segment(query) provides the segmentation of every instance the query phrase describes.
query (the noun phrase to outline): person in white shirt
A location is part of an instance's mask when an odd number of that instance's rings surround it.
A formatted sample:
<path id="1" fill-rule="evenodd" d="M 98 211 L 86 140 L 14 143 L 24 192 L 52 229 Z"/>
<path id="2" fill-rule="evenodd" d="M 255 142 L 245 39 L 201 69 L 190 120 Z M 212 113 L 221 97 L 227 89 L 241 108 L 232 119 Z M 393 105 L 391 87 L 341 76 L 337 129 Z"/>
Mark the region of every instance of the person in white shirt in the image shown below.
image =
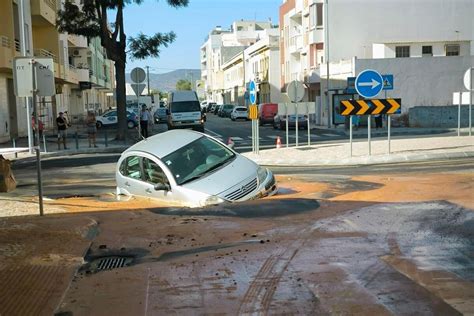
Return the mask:
<path id="1" fill-rule="evenodd" d="M 141 133 L 144 138 L 148 138 L 148 125 L 150 122 L 153 123 L 153 119 L 150 113 L 146 107 L 146 105 L 142 105 L 142 108 L 140 114 L 140 123 Z"/>

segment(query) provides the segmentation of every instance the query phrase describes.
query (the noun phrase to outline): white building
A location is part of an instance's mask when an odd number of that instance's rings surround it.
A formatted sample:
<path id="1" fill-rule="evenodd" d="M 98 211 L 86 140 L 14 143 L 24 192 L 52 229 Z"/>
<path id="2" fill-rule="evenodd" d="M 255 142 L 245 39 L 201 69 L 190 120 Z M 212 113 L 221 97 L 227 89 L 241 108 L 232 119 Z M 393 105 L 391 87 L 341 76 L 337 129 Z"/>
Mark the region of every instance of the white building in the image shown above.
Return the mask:
<path id="1" fill-rule="evenodd" d="M 338 0 L 328 0 L 329 7 L 325 8 L 324 0 L 285 0 L 280 8 L 280 29 L 282 37 L 280 42 L 282 75 L 281 86 L 283 91 L 291 80 L 298 79 L 303 81 L 309 86 L 307 100 L 314 101 L 318 100 L 319 112 L 319 123 L 332 121 L 334 113 L 333 95 L 340 92 L 330 91 L 330 108 L 325 103 L 326 49 L 329 49 L 330 72 L 330 89 L 340 89 L 347 77 L 356 76 L 362 69 L 358 66 L 371 67 L 382 72 L 391 71 L 395 77 L 395 87 L 406 80 L 405 74 L 425 70 L 431 66 L 430 74 L 437 73 L 437 67 L 446 71 L 449 78 L 456 78 L 461 75 L 470 59 L 456 58 L 447 61 L 443 60 L 455 56 L 474 56 L 473 34 L 474 0 L 432 0 L 428 1 L 392 0 L 383 1 L 367 0 L 360 1 Z M 451 89 L 439 84 L 439 77 L 420 75 L 425 81 L 409 81 L 414 85 L 408 86 L 392 97 L 402 96 L 403 109 L 419 105 L 446 105 L 446 99 L 434 95 L 453 95 Z M 402 61 L 397 58 L 411 57 L 413 61 Z M 421 93 L 425 94 L 414 98 L 408 96 Z M 428 89 L 421 89 L 422 85 L 432 87 Z M 429 61 L 418 58 L 434 58 Z M 329 36 L 329 46 L 325 44 Z M 442 89 L 436 91 L 434 87 Z"/>
<path id="2" fill-rule="evenodd" d="M 224 72 L 222 66 L 227 63 L 238 54 L 244 51 L 245 48 L 255 43 L 258 39 L 262 37 L 266 29 L 272 28 L 272 22 L 244 21 L 235 21 L 229 30 L 224 30 L 220 27 L 216 27 L 210 32 L 200 50 L 201 62 L 201 78 L 205 83 L 206 98 L 211 101 L 222 103 L 224 102 Z"/>

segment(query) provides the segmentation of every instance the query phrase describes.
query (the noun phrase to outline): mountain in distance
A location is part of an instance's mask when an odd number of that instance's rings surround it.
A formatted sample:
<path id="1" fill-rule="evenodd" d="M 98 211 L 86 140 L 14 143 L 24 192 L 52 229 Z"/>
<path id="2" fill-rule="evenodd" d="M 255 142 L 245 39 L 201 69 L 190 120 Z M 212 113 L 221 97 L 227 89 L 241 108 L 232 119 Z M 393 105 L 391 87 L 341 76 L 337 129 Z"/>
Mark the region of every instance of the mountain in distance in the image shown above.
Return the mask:
<path id="1" fill-rule="evenodd" d="M 150 72 L 150 89 L 156 89 L 162 92 L 167 92 L 176 89 L 176 84 L 179 80 L 183 79 L 189 81 L 194 80 L 194 82 L 201 79 L 201 71 L 198 69 L 180 69 L 165 73 L 161 73 L 159 74 Z M 130 77 L 130 73 L 126 73 L 126 83 L 132 83 Z M 146 80 L 144 83 L 147 84 Z"/>

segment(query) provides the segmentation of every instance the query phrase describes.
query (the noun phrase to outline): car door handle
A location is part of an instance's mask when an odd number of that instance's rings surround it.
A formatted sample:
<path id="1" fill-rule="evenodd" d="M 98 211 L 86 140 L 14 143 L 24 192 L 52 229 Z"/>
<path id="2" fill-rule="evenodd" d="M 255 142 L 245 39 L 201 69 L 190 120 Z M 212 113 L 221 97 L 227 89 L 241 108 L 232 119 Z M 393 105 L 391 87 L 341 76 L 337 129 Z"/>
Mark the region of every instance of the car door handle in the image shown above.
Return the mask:
<path id="1" fill-rule="evenodd" d="M 145 190 L 148 194 L 151 194 L 152 192 L 152 190 L 148 188 Z"/>
<path id="2" fill-rule="evenodd" d="M 125 186 L 130 187 L 130 184 L 127 182 L 125 182 Z"/>

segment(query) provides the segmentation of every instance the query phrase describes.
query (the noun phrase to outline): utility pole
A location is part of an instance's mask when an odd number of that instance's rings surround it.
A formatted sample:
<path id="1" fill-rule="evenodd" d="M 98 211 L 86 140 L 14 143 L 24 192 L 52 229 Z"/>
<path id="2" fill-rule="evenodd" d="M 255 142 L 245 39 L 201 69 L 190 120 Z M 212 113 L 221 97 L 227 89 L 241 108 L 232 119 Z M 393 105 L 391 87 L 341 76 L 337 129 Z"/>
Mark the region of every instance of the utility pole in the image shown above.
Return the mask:
<path id="1" fill-rule="evenodd" d="M 328 128 L 332 127 L 331 126 L 331 115 L 330 106 L 329 87 L 330 79 L 329 81 L 330 76 L 329 69 L 329 15 L 328 4 L 328 0 L 325 0 L 324 7 L 325 5 L 325 20 L 322 22 L 325 22 L 325 27 L 326 39 L 324 45 L 326 49 L 326 69 L 327 73 L 326 82 L 326 102 L 327 106 L 328 122 Z"/>
<path id="2" fill-rule="evenodd" d="M 146 66 L 147 72 L 147 82 L 148 96 L 150 96 L 150 83 L 149 70 L 149 66 Z"/>

